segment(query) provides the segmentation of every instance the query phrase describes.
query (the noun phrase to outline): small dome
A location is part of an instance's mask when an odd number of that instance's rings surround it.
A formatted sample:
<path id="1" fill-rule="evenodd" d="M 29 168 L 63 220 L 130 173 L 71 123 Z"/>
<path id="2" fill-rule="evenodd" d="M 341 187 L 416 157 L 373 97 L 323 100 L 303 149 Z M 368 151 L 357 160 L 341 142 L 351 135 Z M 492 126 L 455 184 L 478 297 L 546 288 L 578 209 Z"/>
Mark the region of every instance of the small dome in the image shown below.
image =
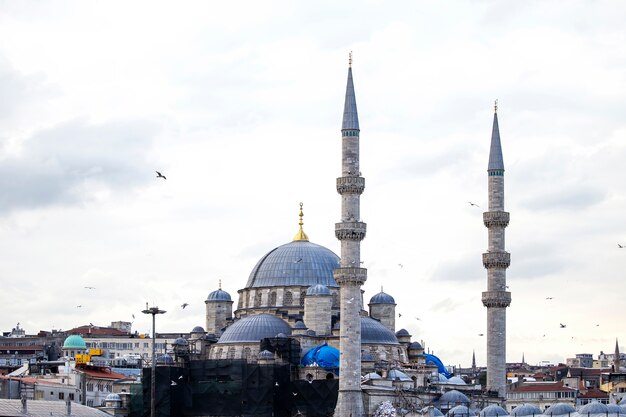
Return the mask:
<path id="1" fill-rule="evenodd" d="M 495 404 L 491 404 L 483 409 L 479 414 L 480 417 L 491 417 L 508 416 L 509 414 L 505 409 L 500 406 Z"/>
<path id="2" fill-rule="evenodd" d="M 83 338 L 79 335 L 69 335 L 65 340 L 63 345 L 63 349 L 72 349 L 76 350 L 80 349 L 84 350 L 87 349 L 86 343 L 85 342 Z"/>
<path id="3" fill-rule="evenodd" d="M 111 393 L 106 396 L 105 401 L 110 401 L 121 402 L 121 397 L 117 394 L 115 393 Z"/>
<path id="4" fill-rule="evenodd" d="M 441 383 L 447 383 L 448 381 L 448 379 L 444 374 L 440 373 L 438 375 L 438 381 Z"/>
<path id="5" fill-rule="evenodd" d="M 393 369 L 388 372 L 387 377 L 389 379 L 393 380 L 398 379 L 401 381 L 412 381 L 412 379 L 407 375 L 399 370 L 395 369 Z"/>
<path id="6" fill-rule="evenodd" d="M 452 377 L 448 379 L 447 383 L 457 385 L 466 385 L 466 383 L 461 377 L 457 376 L 452 376 Z"/>
<path id="7" fill-rule="evenodd" d="M 172 357 L 168 354 L 162 354 L 157 357 L 157 364 L 161 364 L 168 365 L 174 364 L 174 361 Z"/>
<path id="8" fill-rule="evenodd" d="M 188 346 L 189 343 L 188 342 L 184 337 L 177 337 L 172 344 L 174 345 L 181 346 Z"/>
<path id="9" fill-rule="evenodd" d="M 444 415 L 438 408 L 434 407 L 433 406 L 432 413 L 432 417 L 443 417 Z"/>
<path id="10" fill-rule="evenodd" d="M 572 405 L 565 403 L 556 403 L 545 410 L 543 414 L 552 416 L 567 415 L 576 411 Z"/>
<path id="11" fill-rule="evenodd" d="M 306 294 L 308 296 L 327 296 L 331 295 L 330 291 L 327 286 L 321 284 L 317 284 L 312 286 L 307 289 Z"/>
<path id="12" fill-rule="evenodd" d="M 305 353 L 301 360 L 301 364 L 304 366 L 309 366 L 315 363 L 325 369 L 335 369 L 339 367 L 339 350 L 325 343 L 311 349 Z"/>
<path id="13" fill-rule="evenodd" d="M 303 321 L 297 321 L 294 326 L 294 329 L 307 329 L 307 327 L 304 323 Z"/>
<path id="14" fill-rule="evenodd" d="M 617 404 L 621 406 L 623 405 L 626 405 L 626 397 L 623 397 L 619 403 Z"/>
<path id="15" fill-rule="evenodd" d="M 311 329 L 308 329 L 305 334 L 308 336 L 316 336 L 316 334 L 315 330 Z"/>
<path id="16" fill-rule="evenodd" d="M 446 416 L 451 417 L 472 417 L 477 416 L 475 412 L 464 405 L 457 405 L 451 409 L 447 412 Z"/>
<path id="17" fill-rule="evenodd" d="M 378 380 L 383 378 L 378 374 L 374 372 L 373 372 L 365 375 L 365 378 L 371 380 Z"/>
<path id="18" fill-rule="evenodd" d="M 368 344 L 392 344 L 396 345 L 399 344 L 393 332 L 378 321 L 369 317 L 361 317 L 361 342 Z"/>
<path id="19" fill-rule="evenodd" d="M 259 359 L 267 360 L 271 360 L 275 359 L 275 354 L 267 350 L 264 350 L 259 353 L 258 358 Z"/>
<path id="20" fill-rule="evenodd" d="M 593 401 L 586 404 L 578 409 L 578 413 L 581 415 L 602 414 L 605 415 L 608 413 L 608 409 L 606 405 L 601 403 L 597 401 Z"/>
<path id="21" fill-rule="evenodd" d="M 542 414 L 540 408 L 532 404 L 523 404 L 516 407 L 509 413 L 513 416 L 518 417 L 532 416 Z"/>
<path id="22" fill-rule="evenodd" d="M 464 404 L 469 405 L 470 401 L 468 397 L 464 394 L 457 390 L 451 390 L 444 393 L 438 400 L 438 404 L 450 406 L 451 405 L 459 405 Z"/>
<path id="23" fill-rule="evenodd" d="M 391 304 L 395 305 L 396 304 L 394 298 L 388 294 L 385 293 L 381 291 L 381 292 L 373 296 L 370 300 L 369 304 Z"/>
<path id="24" fill-rule="evenodd" d="M 606 404 L 607 409 L 609 414 L 626 414 L 626 410 L 624 409 L 620 406 L 616 404 Z"/>
<path id="25" fill-rule="evenodd" d="M 413 342 L 409 344 L 408 349 L 409 350 L 423 350 L 423 348 L 421 344 L 417 342 Z"/>
<path id="26" fill-rule="evenodd" d="M 227 343 L 254 342 L 258 342 L 264 338 L 285 337 L 286 334 L 291 336 L 291 327 L 283 320 L 273 315 L 264 313 L 247 317 L 239 320 L 227 328 L 219 339 L 218 344 Z"/>
<path id="27" fill-rule="evenodd" d="M 205 330 L 200 326 L 196 326 L 192 329 L 191 333 L 205 333 Z"/>
<path id="28" fill-rule="evenodd" d="M 394 334 L 398 337 L 411 336 L 409 332 L 405 329 L 404 328 L 399 330 Z"/>
<path id="29" fill-rule="evenodd" d="M 230 294 L 226 292 L 221 289 L 219 289 L 210 293 L 207 298 L 207 301 L 232 301 Z"/>

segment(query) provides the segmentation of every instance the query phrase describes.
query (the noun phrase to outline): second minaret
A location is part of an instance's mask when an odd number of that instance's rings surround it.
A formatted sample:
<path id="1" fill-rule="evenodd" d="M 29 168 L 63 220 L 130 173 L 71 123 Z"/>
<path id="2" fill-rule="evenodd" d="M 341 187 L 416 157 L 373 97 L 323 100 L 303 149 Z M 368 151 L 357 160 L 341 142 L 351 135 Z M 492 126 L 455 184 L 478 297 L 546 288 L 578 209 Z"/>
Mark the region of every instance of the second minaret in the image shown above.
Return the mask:
<path id="1" fill-rule="evenodd" d="M 342 176 L 337 179 L 337 190 L 341 197 L 341 222 L 335 224 L 335 235 L 340 240 L 341 248 L 340 267 L 334 271 L 334 277 L 340 288 L 340 347 L 339 390 L 337 403 L 334 415 L 340 417 L 360 417 L 364 415 L 364 411 L 361 387 L 361 288 L 367 277 L 367 270 L 360 267 L 360 243 L 366 232 L 366 224 L 360 221 L 360 196 L 364 190 L 365 180 L 360 174 L 359 159 L 359 137 L 360 133 L 353 82 L 350 58 L 342 126 Z"/>

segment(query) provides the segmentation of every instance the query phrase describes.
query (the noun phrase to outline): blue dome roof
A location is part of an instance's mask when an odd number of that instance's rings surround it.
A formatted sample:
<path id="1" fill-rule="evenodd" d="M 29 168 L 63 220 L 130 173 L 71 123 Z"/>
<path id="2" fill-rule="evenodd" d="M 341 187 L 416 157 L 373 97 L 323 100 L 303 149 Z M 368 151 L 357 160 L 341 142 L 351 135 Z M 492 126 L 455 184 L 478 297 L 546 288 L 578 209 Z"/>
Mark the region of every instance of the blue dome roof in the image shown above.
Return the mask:
<path id="1" fill-rule="evenodd" d="M 273 315 L 267 314 L 260 314 L 241 319 L 227 328 L 219 339 L 218 343 L 258 342 L 264 338 L 273 338 L 280 334 L 291 335 L 291 327 L 283 320 Z"/>
<path id="2" fill-rule="evenodd" d="M 520 417 L 537 415 L 542 414 L 540 408 L 532 404 L 523 404 L 521 405 L 516 407 L 511 411 L 511 415 L 516 417 Z"/>
<path id="3" fill-rule="evenodd" d="M 325 343 L 311 349 L 302 357 L 301 362 L 302 366 L 308 366 L 317 363 L 321 367 L 325 369 L 337 369 L 339 366 L 339 357 L 340 355 L 339 350 Z"/>
<path id="4" fill-rule="evenodd" d="M 188 346 L 189 343 L 188 342 L 184 337 L 179 337 L 174 340 L 173 345 L 186 346 Z"/>
<path id="5" fill-rule="evenodd" d="M 373 296 L 370 300 L 369 304 L 396 304 L 394 298 L 388 294 L 385 293 L 381 291 L 381 292 Z"/>
<path id="6" fill-rule="evenodd" d="M 225 291 L 224 292 L 221 288 L 210 293 L 207 298 L 207 301 L 232 301 L 230 294 Z"/>
<path id="7" fill-rule="evenodd" d="M 121 398 L 118 394 L 114 393 L 111 393 L 106 396 L 105 401 L 112 401 L 121 402 Z"/>
<path id="8" fill-rule="evenodd" d="M 205 330 L 200 326 L 196 326 L 192 329 L 191 333 L 205 333 Z"/>
<path id="9" fill-rule="evenodd" d="M 576 411 L 572 405 L 565 403 L 556 403 L 551 406 L 545 410 L 543 414 L 546 415 L 556 416 L 561 415 L 567 415 Z"/>
<path id="10" fill-rule="evenodd" d="M 435 417 L 443 417 L 444 415 L 438 408 L 434 407 L 433 406 L 432 413 L 433 411 L 432 416 Z"/>
<path id="11" fill-rule="evenodd" d="M 438 400 L 438 404 L 443 405 L 447 405 L 464 404 L 469 405 L 470 401 L 468 397 L 464 394 L 459 391 L 455 390 L 451 390 L 444 393 Z"/>
<path id="12" fill-rule="evenodd" d="M 491 417 L 508 416 L 509 414 L 505 409 L 500 406 L 496 404 L 491 404 L 483 409 L 479 414 L 480 417 Z"/>
<path id="13" fill-rule="evenodd" d="M 172 357 L 168 354 L 162 354 L 157 357 L 157 364 L 165 364 L 169 365 L 174 363 L 174 361 Z"/>
<path id="14" fill-rule="evenodd" d="M 299 321 L 296 322 L 294 326 L 294 329 L 307 329 L 307 328 L 304 322 L 299 320 Z"/>
<path id="15" fill-rule="evenodd" d="M 65 340 L 63 345 L 63 349 L 87 349 L 86 343 L 85 342 L 83 338 L 79 335 L 69 335 Z"/>
<path id="16" fill-rule="evenodd" d="M 609 414 L 626 414 L 626 410 L 624 409 L 620 406 L 616 404 L 606 404 L 607 409 Z"/>
<path id="17" fill-rule="evenodd" d="M 258 358 L 259 359 L 271 360 L 275 359 L 275 356 L 273 352 L 266 350 L 264 350 L 259 353 Z"/>
<path id="18" fill-rule="evenodd" d="M 411 336 L 409 332 L 405 329 L 404 328 L 399 330 L 398 330 L 395 335 L 398 337 L 407 336 Z"/>
<path id="19" fill-rule="evenodd" d="M 457 385 L 466 385 L 466 383 L 461 377 L 457 376 L 451 376 L 447 381 L 447 383 Z"/>
<path id="20" fill-rule="evenodd" d="M 412 379 L 406 374 L 396 369 L 393 369 L 388 372 L 387 377 L 389 379 L 393 380 L 398 379 L 401 381 L 412 381 Z"/>
<path id="21" fill-rule="evenodd" d="M 422 345 L 418 342 L 413 342 L 409 344 L 408 349 L 411 350 L 423 350 L 423 349 Z"/>
<path id="22" fill-rule="evenodd" d="M 368 317 L 361 317 L 361 343 L 378 344 L 399 344 L 399 343 L 394 333 L 378 321 Z"/>
<path id="23" fill-rule="evenodd" d="M 306 294 L 307 296 L 322 295 L 331 295 L 330 291 L 327 286 L 321 284 L 317 284 L 313 286 L 312 286 L 307 289 Z"/>
<path id="24" fill-rule="evenodd" d="M 608 409 L 606 405 L 601 403 L 597 401 L 593 401 L 586 404 L 578 409 L 578 413 L 581 415 L 600 414 L 604 415 L 608 413 Z"/>
<path id="25" fill-rule="evenodd" d="M 338 287 L 333 276 L 333 270 L 339 267 L 339 257 L 325 247 L 303 240 L 296 240 L 278 247 L 269 252 L 256 264 L 249 277 L 246 288 L 261 287 L 288 286 L 296 285 L 309 287 L 320 284 L 330 287 Z"/>
<path id="26" fill-rule="evenodd" d="M 475 412 L 464 405 L 457 405 L 448 411 L 446 415 L 449 417 L 470 417 L 477 416 Z"/>

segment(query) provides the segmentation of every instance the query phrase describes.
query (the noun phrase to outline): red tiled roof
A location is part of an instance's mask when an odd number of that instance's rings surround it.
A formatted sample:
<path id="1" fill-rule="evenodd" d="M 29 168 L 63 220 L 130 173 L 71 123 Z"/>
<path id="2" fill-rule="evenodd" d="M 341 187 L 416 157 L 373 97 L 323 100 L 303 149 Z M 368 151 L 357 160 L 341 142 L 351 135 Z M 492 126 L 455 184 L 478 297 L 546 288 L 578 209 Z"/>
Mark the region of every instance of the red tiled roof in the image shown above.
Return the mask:
<path id="1" fill-rule="evenodd" d="M 102 327 L 85 325 L 83 326 L 77 327 L 67 331 L 68 334 L 76 334 L 84 336 L 82 337 L 97 336 L 127 336 L 130 334 L 121 330 L 109 327 Z"/>
<path id="2" fill-rule="evenodd" d="M 607 393 L 596 388 L 595 388 L 584 391 L 581 391 L 578 396 L 580 398 L 607 398 L 609 397 L 608 393 Z"/>
<path id="3" fill-rule="evenodd" d="M 43 351 L 44 347 L 45 346 L 39 345 L 31 345 L 23 346 L 11 345 L 5 346 L 7 345 L 3 345 L 1 346 L 0 347 L 0 354 L 7 354 L 6 351 L 9 350 L 11 354 L 12 353 L 16 351 Z"/>
<path id="4" fill-rule="evenodd" d="M 509 391 L 512 392 L 549 392 L 570 391 L 574 391 L 577 389 L 570 387 L 565 387 L 561 381 L 557 382 L 550 382 L 537 384 L 535 383 L 526 383 L 516 387 L 511 388 Z"/>
<path id="5" fill-rule="evenodd" d="M 108 368 L 79 367 L 76 367 L 76 370 L 94 378 L 113 379 L 133 379 L 121 374 L 112 371 Z"/>

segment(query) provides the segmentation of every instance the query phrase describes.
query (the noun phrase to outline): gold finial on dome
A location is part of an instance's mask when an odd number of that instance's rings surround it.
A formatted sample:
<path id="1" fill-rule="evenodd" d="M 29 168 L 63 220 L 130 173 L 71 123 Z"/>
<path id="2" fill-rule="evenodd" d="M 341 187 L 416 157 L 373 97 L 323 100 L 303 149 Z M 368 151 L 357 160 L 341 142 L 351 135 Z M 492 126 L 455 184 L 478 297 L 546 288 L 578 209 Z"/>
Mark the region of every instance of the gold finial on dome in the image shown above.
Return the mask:
<path id="1" fill-rule="evenodd" d="M 301 201 L 300 205 L 300 209 L 299 218 L 300 218 L 299 223 L 300 228 L 298 232 L 294 237 L 294 241 L 309 241 L 308 236 L 304 233 L 303 228 L 303 204 Z"/>

